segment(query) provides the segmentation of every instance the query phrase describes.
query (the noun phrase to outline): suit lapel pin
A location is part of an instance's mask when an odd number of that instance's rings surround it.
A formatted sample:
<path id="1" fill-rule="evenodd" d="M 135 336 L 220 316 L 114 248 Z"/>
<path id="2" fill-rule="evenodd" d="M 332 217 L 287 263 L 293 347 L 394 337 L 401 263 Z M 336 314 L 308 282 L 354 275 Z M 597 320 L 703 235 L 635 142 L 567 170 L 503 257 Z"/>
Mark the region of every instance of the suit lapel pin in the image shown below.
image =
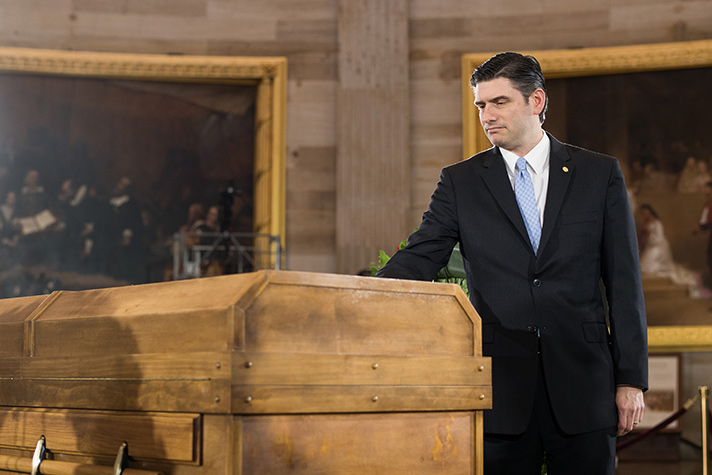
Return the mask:
<path id="1" fill-rule="evenodd" d="M 570 172 L 569 171 L 569 168 L 565 166 L 561 169 L 566 173 Z"/>

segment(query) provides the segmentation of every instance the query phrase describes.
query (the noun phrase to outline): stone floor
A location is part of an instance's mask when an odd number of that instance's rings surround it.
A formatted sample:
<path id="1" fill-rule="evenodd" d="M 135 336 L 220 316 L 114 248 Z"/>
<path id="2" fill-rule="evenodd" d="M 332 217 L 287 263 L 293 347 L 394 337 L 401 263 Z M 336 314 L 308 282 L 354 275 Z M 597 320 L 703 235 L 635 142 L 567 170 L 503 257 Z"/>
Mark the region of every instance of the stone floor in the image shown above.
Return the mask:
<path id="1" fill-rule="evenodd" d="M 616 475 L 702 475 L 702 451 L 697 447 L 681 442 L 672 446 L 660 438 L 665 436 L 665 434 L 657 434 L 658 440 L 650 446 L 658 450 L 653 451 L 645 450 L 632 457 L 628 454 L 619 453 Z M 627 449 L 632 451 L 637 450 L 635 445 Z M 673 439 L 672 434 L 667 434 Z M 638 447 L 646 441 L 642 441 Z M 712 462 L 712 456 L 708 462 Z M 641 453 L 646 455 L 641 457 Z"/>

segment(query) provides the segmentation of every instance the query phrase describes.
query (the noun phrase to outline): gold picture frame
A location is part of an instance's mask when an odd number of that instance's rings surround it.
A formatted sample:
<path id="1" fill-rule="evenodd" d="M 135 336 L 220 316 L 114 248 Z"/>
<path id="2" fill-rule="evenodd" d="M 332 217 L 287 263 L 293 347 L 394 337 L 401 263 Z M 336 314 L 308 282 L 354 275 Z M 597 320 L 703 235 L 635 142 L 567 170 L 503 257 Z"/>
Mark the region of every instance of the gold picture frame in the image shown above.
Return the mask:
<path id="1" fill-rule="evenodd" d="M 285 216 L 286 196 L 286 90 L 287 60 L 283 57 L 242 57 L 136 54 L 69 51 L 22 48 L 0 47 L 0 73 L 18 73 L 95 78 L 154 81 L 252 85 L 257 87 L 254 182 L 254 232 L 279 236 L 284 247 L 286 220 Z"/>
<path id="2" fill-rule="evenodd" d="M 615 47 L 533 51 L 523 52 L 535 56 L 540 63 L 546 79 L 586 76 L 708 67 L 712 66 L 712 40 Z M 469 83 L 472 72 L 476 67 L 496 53 L 474 53 L 462 55 L 463 156 L 468 157 L 491 146 L 479 123 L 477 110 L 473 103 L 473 95 Z M 691 351 L 712 351 L 712 325 L 698 325 L 670 326 L 651 326 L 648 330 L 650 352 Z"/>

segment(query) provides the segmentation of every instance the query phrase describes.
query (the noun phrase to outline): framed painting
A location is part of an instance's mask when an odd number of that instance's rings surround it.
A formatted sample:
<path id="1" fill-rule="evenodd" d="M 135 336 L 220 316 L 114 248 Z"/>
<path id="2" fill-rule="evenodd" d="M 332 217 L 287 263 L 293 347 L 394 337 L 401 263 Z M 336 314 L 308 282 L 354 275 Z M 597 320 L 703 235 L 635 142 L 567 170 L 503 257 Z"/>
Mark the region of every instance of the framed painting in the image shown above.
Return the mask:
<path id="1" fill-rule="evenodd" d="M 712 94 L 707 86 L 712 78 L 712 41 L 687 42 L 616 47 L 523 52 L 537 57 L 546 78 L 550 103 L 544 128 L 560 140 L 618 157 L 625 176 L 638 227 L 641 250 L 641 264 L 648 317 L 650 350 L 654 352 L 675 351 L 707 351 L 712 349 L 712 327 L 709 323 L 712 306 L 712 253 L 710 232 L 699 227 L 708 201 L 712 204 L 712 174 L 712 138 L 707 104 L 712 103 Z M 480 126 L 469 82 L 472 71 L 495 53 L 464 54 L 462 61 L 463 132 L 464 157 L 470 156 L 491 146 Z"/>
<path id="2" fill-rule="evenodd" d="M 661 354 L 650 355 L 649 362 L 649 390 L 644 394 L 646 407 L 645 416 L 636 430 L 641 431 L 653 428 L 677 412 L 683 402 L 680 395 L 682 391 L 681 374 L 681 359 L 679 353 Z M 679 420 L 675 420 L 661 430 L 679 432 L 680 428 Z"/>
<path id="3" fill-rule="evenodd" d="M 285 152 L 286 58 L 277 57 L 235 57 L 129 54 L 0 48 L 0 217 L 2 240 L 0 259 L 6 272 L 0 277 L 1 296 L 6 297 L 49 291 L 54 286 L 71 289 L 162 280 L 172 265 L 170 242 L 174 233 L 190 229 L 196 222 L 209 223 L 211 208 L 217 209 L 221 217 L 213 220 L 211 230 L 249 233 L 276 236 L 284 246 L 285 220 Z M 61 275 L 56 283 L 47 276 Z M 229 195 L 230 205 L 220 201 Z"/>

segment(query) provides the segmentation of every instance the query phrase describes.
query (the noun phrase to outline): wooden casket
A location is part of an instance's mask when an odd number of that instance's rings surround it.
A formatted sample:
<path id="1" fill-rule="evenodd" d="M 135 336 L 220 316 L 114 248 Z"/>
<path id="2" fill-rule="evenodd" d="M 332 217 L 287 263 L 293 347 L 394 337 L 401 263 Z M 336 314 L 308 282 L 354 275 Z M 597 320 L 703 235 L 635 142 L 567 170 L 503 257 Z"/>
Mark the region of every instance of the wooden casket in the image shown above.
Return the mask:
<path id="1" fill-rule="evenodd" d="M 76 292 L 57 291 L 50 295 L 0 300 L 0 473 L 29 473 L 33 455 L 38 473 L 115 474 L 163 473 L 181 475 L 252 474 L 482 474 L 482 410 L 491 407 L 491 361 L 481 356 L 480 319 L 457 285 L 283 271 L 261 271 L 255 273 Z M 39 456 L 41 435 L 46 452 Z"/>

